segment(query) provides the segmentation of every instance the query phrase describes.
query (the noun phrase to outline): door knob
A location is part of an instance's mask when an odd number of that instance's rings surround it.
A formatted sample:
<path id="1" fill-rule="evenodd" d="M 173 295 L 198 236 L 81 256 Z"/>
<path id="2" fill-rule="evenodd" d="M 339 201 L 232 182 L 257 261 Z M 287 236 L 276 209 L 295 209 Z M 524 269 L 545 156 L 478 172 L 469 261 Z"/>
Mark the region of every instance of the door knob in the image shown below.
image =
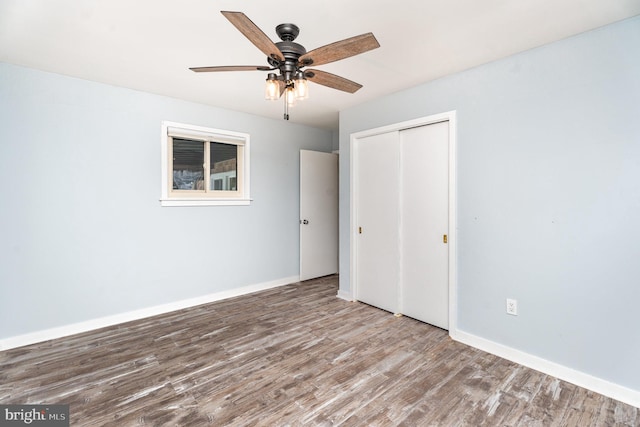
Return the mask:
<path id="1" fill-rule="evenodd" d="M 302 224 L 306 225 L 310 223 L 309 222 L 307 219 L 304 219 L 302 222 Z"/>

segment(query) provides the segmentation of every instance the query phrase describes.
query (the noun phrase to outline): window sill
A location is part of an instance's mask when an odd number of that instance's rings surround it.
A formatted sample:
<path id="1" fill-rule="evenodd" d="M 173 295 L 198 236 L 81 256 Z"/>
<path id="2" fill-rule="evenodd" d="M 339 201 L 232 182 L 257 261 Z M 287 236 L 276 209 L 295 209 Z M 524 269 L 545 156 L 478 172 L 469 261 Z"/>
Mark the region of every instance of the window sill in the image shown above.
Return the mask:
<path id="1" fill-rule="evenodd" d="M 239 198 L 227 199 L 183 198 L 172 198 L 168 199 L 160 199 L 161 206 L 165 207 L 186 206 L 245 206 L 250 205 L 252 199 L 243 199 Z"/>

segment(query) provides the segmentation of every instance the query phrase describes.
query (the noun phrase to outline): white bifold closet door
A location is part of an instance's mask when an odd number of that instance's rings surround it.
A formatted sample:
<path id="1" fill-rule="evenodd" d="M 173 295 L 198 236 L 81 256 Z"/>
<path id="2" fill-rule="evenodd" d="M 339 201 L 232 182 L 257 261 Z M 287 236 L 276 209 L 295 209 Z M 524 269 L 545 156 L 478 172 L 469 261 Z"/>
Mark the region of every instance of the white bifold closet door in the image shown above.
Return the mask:
<path id="1" fill-rule="evenodd" d="M 363 138 L 358 140 L 355 196 L 358 226 L 363 232 L 358 234 L 356 251 L 357 267 L 356 299 L 392 312 L 406 315 L 442 328 L 448 329 L 448 251 L 446 237 L 448 233 L 448 185 L 449 149 L 448 121 Z"/>

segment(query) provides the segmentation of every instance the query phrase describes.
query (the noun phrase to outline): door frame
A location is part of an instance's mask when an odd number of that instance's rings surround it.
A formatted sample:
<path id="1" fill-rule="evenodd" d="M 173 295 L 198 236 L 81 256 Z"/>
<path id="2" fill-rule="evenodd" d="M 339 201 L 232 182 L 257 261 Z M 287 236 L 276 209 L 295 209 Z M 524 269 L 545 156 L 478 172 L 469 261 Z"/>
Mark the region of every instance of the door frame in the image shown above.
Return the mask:
<path id="1" fill-rule="evenodd" d="M 457 237 L 457 200 L 456 169 L 457 157 L 456 110 L 428 116 L 362 131 L 357 132 L 350 135 L 350 265 L 350 277 L 351 297 L 354 301 L 357 294 L 357 257 L 358 251 L 357 226 L 357 204 L 358 148 L 361 139 L 378 134 L 403 130 L 447 121 L 449 125 L 449 159 L 448 184 L 449 188 L 448 207 L 449 232 L 448 237 L 448 281 L 449 297 L 448 310 L 449 332 L 457 330 L 457 259 L 456 255 Z"/>

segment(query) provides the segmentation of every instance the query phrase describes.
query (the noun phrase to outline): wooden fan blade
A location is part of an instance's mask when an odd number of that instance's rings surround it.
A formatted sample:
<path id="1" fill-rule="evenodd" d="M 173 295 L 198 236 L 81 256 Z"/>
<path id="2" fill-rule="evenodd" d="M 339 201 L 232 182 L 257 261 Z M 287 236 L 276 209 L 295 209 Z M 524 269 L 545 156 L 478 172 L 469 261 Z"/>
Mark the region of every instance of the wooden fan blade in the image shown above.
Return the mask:
<path id="1" fill-rule="evenodd" d="M 303 66 L 316 65 L 314 66 L 322 65 L 360 54 L 373 49 L 380 47 L 378 42 L 372 33 L 368 33 L 353 37 L 327 45 L 321 47 L 313 50 L 303 55 L 299 59 L 299 65 Z"/>
<path id="2" fill-rule="evenodd" d="M 231 71 L 268 71 L 272 69 L 266 66 L 211 66 L 209 67 L 193 67 L 189 69 L 195 72 L 208 72 Z"/>
<path id="3" fill-rule="evenodd" d="M 319 70 L 305 70 L 305 77 L 309 80 L 315 83 L 339 90 L 351 93 L 354 93 L 364 86 L 339 76 Z"/>
<path id="4" fill-rule="evenodd" d="M 220 11 L 247 39 L 248 39 L 259 49 L 270 58 L 280 61 L 284 61 L 284 57 L 278 48 L 266 34 L 248 18 L 243 12 Z"/>

